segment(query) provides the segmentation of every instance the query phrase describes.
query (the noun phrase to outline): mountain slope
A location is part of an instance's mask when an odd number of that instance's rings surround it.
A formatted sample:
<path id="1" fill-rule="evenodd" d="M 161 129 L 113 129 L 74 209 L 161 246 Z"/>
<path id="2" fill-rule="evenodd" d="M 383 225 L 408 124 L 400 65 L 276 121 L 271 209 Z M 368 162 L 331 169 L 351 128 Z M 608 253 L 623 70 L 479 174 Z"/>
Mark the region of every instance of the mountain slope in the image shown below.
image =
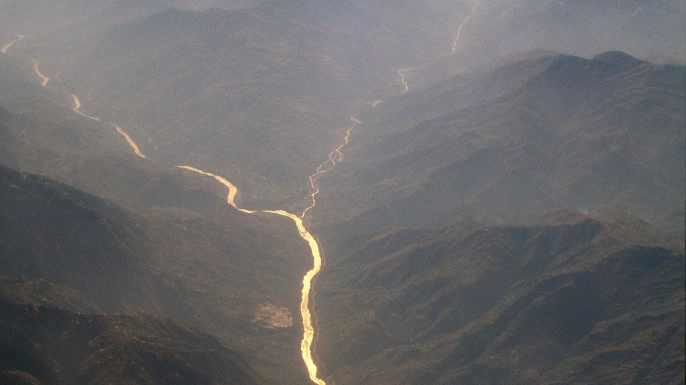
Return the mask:
<path id="1" fill-rule="evenodd" d="M 70 32 L 78 29 L 92 31 L 97 28 L 101 29 L 109 25 L 154 13 L 173 5 L 173 0 L 97 0 L 93 1 L 81 0 L 67 0 L 58 2 L 41 0 L 24 1 L 18 0 L 2 0 L 0 4 L 0 35 L 9 36 L 19 33 L 36 36 Z"/>
<path id="2" fill-rule="evenodd" d="M 34 305 L 8 303 L 0 300 L 0 329 L 7 331 L 0 342 L 0 380 L 5 384 L 180 384 L 237 384 L 246 385 L 259 383 L 259 379 L 239 357 L 225 348 L 216 339 L 180 327 L 170 322 L 141 317 L 125 316 L 100 316 L 77 314 L 62 310 Z"/>
<path id="3" fill-rule="evenodd" d="M 684 289 L 683 220 L 684 174 L 684 67 L 651 64 L 620 52 L 608 52 L 589 59 L 566 55 L 536 53 L 497 69 L 488 69 L 394 99 L 363 115 L 364 123 L 335 172 L 324 182 L 316 218 L 330 251 L 319 299 L 321 339 L 319 351 L 326 370 L 337 383 L 418 384 L 432 383 L 653 384 L 683 381 Z"/>
<path id="4" fill-rule="evenodd" d="M 110 125 L 84 118 L 71 110 L 70 99 L 61 84 L 42 89 L 26 75 L 21 58 L 3 56 L 0 60 L 0 164 L 19 171 L 2 168 L 2 211 L 0 215 L 7 238 L 2 238 L 2 263 L 10 281 L 19 281 L 7 295 L 11 298 L 24 298 L 23 291 L 42 282 L 55 284 L 76 295 L 62 301 L 42 303 L 47 306 L 65 305 L 68 310 L 77 302 L 99 312 L 145 313 L 166 318 L 217 336 L 225 344 L 242 355 L 268 383 L 302 382 L 306 375 L 299 352 L 300 330 L 298 321 L 301 279 L 310 262 L 309 254 L 289 220 L 241 214 L 227 206 L 225 189 L 212 181 L 192 176 L 154 158 L 139 159 Z"/>
<path id="5" fill-rule="evenodd" d="M 684 174 L 684 67 L 653 65 L 616 51 L 588 59 L 563 55 L 549 56 L 514 64 L 499 70 L 408 96 L 383 108 L 358 135 L 336 175 L 323 189 L 324 206 L 353 218 L 362 213 L 349 227 L 353 229 L 379 228 L 386 224 L 418 224 L 445 223 L 454 212 L 461 212 L 486 220 L 510 223 L 536 217 L 555 209 L 591 210 L 618 206 L 655 223 L 683 212 Z M 398 128 L 399 117 L 409 118 Z M 674 223 L 674 235 L 683 224 Z"/>
<path id="6" fill-rule="evenodd" d="M 353 247 L 339 248 L 322 278 L 320 301 L 321 355 L 336 383 L 418 384 L 431 383 L 643 384 L 662 383 L 678 384 L 683 379 L 684 345 L 684 253 L 667 249 L 634 224 L 612 222 L 576 215 L 561 221 L 529 227 L 485 227 L 463 224 L 438 230 L 396 230 L 380 234 Z"/>
<path id="7" fill-rule="evenodd" d="M 265 379 L 265 383 L 286 377 L 296 382 L 305 376 L 298 348 L 300 333 L 295 322 L 299 300 L 299 282 L 309 260 L 303 246 L 291 232 L 287 222 L 277 223 L 260 218 L 237 218 L 218 201 L 216 218 L 208 218 L 185 208 L 151 210 L 132 213 L 108 202 L 43 178 L 19 173 L 2 168 L 0 173 L 2 181 L 0 226 L 3 236 L 0 246 L 0 262 L 5 280 L 12 284 L 5 289 L 4 298 L 35 298 L 29 289 L 54 284 L 64 295 L 38 296 L 53 299 L 40 305 L 110 313 L 143 313 L 172 319 L 180 323 L 218 336 L 226 345 L 239 352 Z"/>
<path id="8" fill-rule="evenodd" d="M 7 332 L 2 343 L 2 375 L 6 382 L 30 377 L 39 383 L 136 383 L 140 384 L 169 383 L 257 383 L 255 375 L 237 355 L 228 351 L 216 340 L 182 328 L 169 321 L 160 321 L 147 317 L 81 315 L 80 312 L 142 312 L 163 316 L 178 315 L 179 297 L 172 300 L 172 292 L 183 295 L 183 289 L 170 286 L 148 259 L 142 257 L 141 221 L 113 205 L 94 197 L 44 179 L 0 168 L 0 204 L 3 208 L 0 218 L 0 262 L 2 266 L 2 313 L 1 328 Z"/>
<path id="9" fill-rule="evenodd" d="M 395 7 L 388 7 L 379 2 L 308 0 L 265 3 L 253 8 L 232 11 L 217 9 L 198 11 L 171 9 L 115 26 L 85 42 L 60 41 L 58 36 L 54 39 L 28 39 L 22 42 L 23 50 L 13 51 L 18 55 L 30 54 L 43 60 L 49 72 L 58 73 L 68 87 L 78 90 L 90 110 L 103 117 L 121 122 L 152 156 L 170 163 L 192 162 L 204 169 L 222 170 L 244 189 L 243 198 L 248 205 L 279 206 L 297 204 L 306 191 L 308 174 L 326 157 L 349 123 L 348 116 L 362 105 L 382 94 L 395 93 L 398 85 L 394 66 L 422 57 L 439 55 L 436 46 L 448 41 L 452 32 L 454 19 L 465 11 L 464 4 L 434 1 L 418 4 L 407 0 Z M 418 24 L 410 29 L 408 21 Z"/>

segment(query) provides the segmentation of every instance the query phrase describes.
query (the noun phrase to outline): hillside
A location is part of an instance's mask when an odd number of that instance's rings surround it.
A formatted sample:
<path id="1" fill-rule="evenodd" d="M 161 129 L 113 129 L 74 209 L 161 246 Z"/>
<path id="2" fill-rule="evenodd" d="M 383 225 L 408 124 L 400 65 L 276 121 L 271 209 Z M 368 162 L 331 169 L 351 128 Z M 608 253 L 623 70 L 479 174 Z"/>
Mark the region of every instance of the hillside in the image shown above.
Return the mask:
<path id="1" fill-rule="evenodd" d="M 211 181 L 189 175 L 153 158 L 143 159 L 136 157 L 126 143 L 108 124 L 84 118 L 71 110 L 70 100 L 60 87 L 41 88 L 25 73 L 21 58 L 3 56 L 0 60 L 0 162 L 3 166 L 1 196 L 2 250 L 3 280 L 13 282 L 3 295 L 14 300 L 41 299 L 40 305 L 70 310 L 87 308 L 96 313 L 142 313 L 168 319 L 213 335 L 248 361 L 266 383 L 278 383 L 285 378 L 295 383 L 303 381 L 304 371 L 298 348 L 301 334 L 298 319 L 299 287 L 303 273 L 310 262 L 309 254 L 288 220 L 242 215 L 225 204 L 226 191 Z M 33 295 L 28 288 L 57 286 L 60 295 Z"/>
<path id="2" fill-rule="evenodd" d="M 51 384 L 174 384 L 224 384 L 247 385 L 260 383 L 259 377 L 234 353 L 228 350 L 214 338 L 183 328 L 168 321 L 163 321 L 137 316 L 100 316 L 81 314 L 30 304 L 19 304 L 0 301 L 0 328 L 6 331 L 0 341 L 0 380 L 4 384 L 28 385 Z"/>
<path id="3" fill-rule="evenodd" d="M 321 357 L 336 384 L 366 383 L 393 384 L 459 383 L 464 384 L 502 383 L 571 384 L 681 384 L 684 376 L 684 252 L 667 249 L 641 225 L 573 214 L 532 226 L 482 226 L 464 222 L 438 230 L 392 230 L 338 249 L 323 277 L 320 298 Z"/>
<path id="4" fill-rule="evenodd" d="M 388 102 L 377 112 L 370 112 L 335 176 L 323 187 L 324 210 L 338 211 L 337 220 L 351 220 L 347 227 L 353 232 L 376 231 L 386 225 L 432 225 L 450 222 L 452 214 L 459 213 L 493 223 L 522 223 L 556 209 L 591 210 L 619 208 L 657 224 L 666 224 L 665 218 L 683 217 L 684 175 L 684 67 L 651 64 L 618 52 L 610 52 L 590 59 L 564 55 L 550 55 L 526 60 L 480 74 L 465 77 Z M 673 220 L 665 228 L 677 236 L 683 236 L 683 223 Z M 320 218 L 334 218 L 325 212 Z"/>
<path id="5" fill-rule="evenodd" d="M 305 192 L 308 173 L 322 161 L 347 128 L 349 116 L 370 102 L 404 91 L 397 71 L 402 68 L 420 68 L 407 73 L 411 83 L 426 84 L 423 79 L 444 80 L 442 76 L 473 66 L 493 65 L 495 59 L 532 49 L 549 49 L 586 55 L 617 48 L 650 58 L 675 56 L 681 48 L 670 43 L 678 25 L 673 19 L 675 5 L 670 2 L 651 4 L 549 2 L 533 5 L 526 1 L 449 2 L 442 0 L 397 2 L 391 7 L 382 1 L 347 1 L 313 0 L 256 2 L 247 7 L 215 4 L 226 9 L 206 9 L 208 2 L 148 1 L 136 6 L 101 0 L 88 7 L 74 0 L 64 4 L 64 10 L 77 10 L 104 22 L 92 27 L 73 22 L 65 29 L 58 29 L 49 35 L 28 38 L 16 48 L 15 55 L 39 57 L 49 73 L 57 74 L 67 87 L 82 95 L 90 110 L 125 125 L 149 153 L 168 163 L 194 162 L 203 168 L 221 169 L 245 189 L 244 200 L 251 206 L 297 206 Z M 565 36 L 589 35 L 608 39 L 576 39 L 577 46 L 565 40 Z M 666 19 L 653 31 L 644 30 L 657 19 Z M 592 16 L 592 27 L 580 29 L 579 24 Z M 599 20 L 612 19 L 608 32 Z M 119 17 L 113 8 L 126 10 L 127 16 Z M 556 21 L 571 19 L 560 26 Z M 630 40 L 635 46 L 621 44 Z"/>
<path id="6" fill-rule="evenodd" d="M 299 279 L 308 262 L 304 247 L 292 236 L 286 223 L 267 223 L 262 219 L 231 220 L 230 210 L 217 207 L 217 218 L 206 218 L 188 209 L 160 209 L 134 214 L 100 199 L 42 178 L 2 169 L 0 198 L 3 209 L 0 221 L 3 241 L 0 245 L 0 259 L 6 287 L 3 298 L 35 300 L 31 288 L 50 288 L 55 285 L 63 295 L 39 295 L 41 305 L 110 313 L 143 313 L 158 317 L 170 318 L 180 323 L 219 336 L 223 342 L 249 360 L 254 368 L 271 382 L 276 372 L 297 381 L 303 372 L 297 348 L 300 334 L 296 326 Z M 286 325 L 277 320 L 287 316 L 292 320 Z"/>
<path id="7" fill-rule="evenodd" d="M 487 68 L 389 100 L 362 115 L 363 122 L 337 170 L 322 185 L 321 200 L 315 220 L 330 250 L 319 297 L 320 353 L 331 383 L 424 384 L 428 383 L 647 384 L 679 384 L 683 382 L 684 262 L 683 248 L 684 160 L 684 67 L 648 63 L 621 52 L 609 52 L 590 58 L 535 52 L 496 68 Z"/>
<path id="8" fill-rule="evenodd" d="M 682 0 L 0 0 L 0 384 L 379 385 L 475 384 L 684 385 L 686 133 L 686 46 L 677 37 L 683 34 Z"/>
<path id="9" fill-rule="evenodd" d="M 54 38 L 26 39 L 12 51 L 16 57 L 38 56 L 49 74 L 57 74 L 66 87 L 82 95 L 89 111 L 124 125 L 149 153 L 166 163 L 192 162 L 203 168 L 222 170 L 244 188 L 244 201 L 250 206 L 278 206 L 302 204 L 300 199 L 306 192 L 307 176 L 327 155 L 343 134 L 351 113 L 379 95 L 397 92 L 398 82 L 395 67 L 425 56 L 436 56 L 452 33 L 454 19 L 466 10 L 463 4 L 444 4 L 438 1 L 420 5 L 407 1 L 397 8 L 389 8 L 380 3 L 344 2 L 310 0 L 290 2 L 268 2 L 253 8 L 234 10 L 192 10 L 170 9 L 124 22 L 85 38 L 70 39 L 60 32 Z M 418 24 L 410 30 L 407 26 L 410 19 Z"/>

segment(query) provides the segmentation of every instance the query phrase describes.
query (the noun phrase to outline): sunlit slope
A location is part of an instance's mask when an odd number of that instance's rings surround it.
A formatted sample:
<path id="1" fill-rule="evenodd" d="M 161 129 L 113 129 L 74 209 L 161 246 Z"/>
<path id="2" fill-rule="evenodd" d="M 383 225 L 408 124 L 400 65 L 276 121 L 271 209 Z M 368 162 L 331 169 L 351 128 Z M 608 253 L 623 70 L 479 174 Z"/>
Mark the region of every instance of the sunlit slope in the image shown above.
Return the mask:
<path id="1" fill-rule="evenodd" d="M 396 101 L 388 101 L 364 118 L 368 128 L 359 135 L 332 182 L 324 186 L 322 206 L 352 218 L 360 214 L 348 228 L 354 233 L 389 224 L 432 224 L 450 221 L 454 212 L 494 221 L 522 221 L 551 209 L 590 209 L 602 207 L 622 207 L 655 223 L 683 212 L 685 96 L 683 86 L 684 67 L 655 65 L 618 52 L 610 52 L 591 59 L 562 55 L 554 55 L 516 63 L 480 76 L 456 78 L 454 82 L 412 94 Z"/>
<path id="2" fill-rule="evenodd" d="M 577 213 L 561 214 L 556 221 L 532 226 L 481 226 L 465 221 L 437 230 L 389 230 L 335 249 L 321 280 L 319 302 L 320 326 L 323 336 L 318 352 L 337 383 L 414 384 L 554 383 L 577 384 L 594 383 L 679 384 L 684 374 L 684 258 L 682 246 L 671 250 L 646 224 L 631 218 L 594 218 Z"/>

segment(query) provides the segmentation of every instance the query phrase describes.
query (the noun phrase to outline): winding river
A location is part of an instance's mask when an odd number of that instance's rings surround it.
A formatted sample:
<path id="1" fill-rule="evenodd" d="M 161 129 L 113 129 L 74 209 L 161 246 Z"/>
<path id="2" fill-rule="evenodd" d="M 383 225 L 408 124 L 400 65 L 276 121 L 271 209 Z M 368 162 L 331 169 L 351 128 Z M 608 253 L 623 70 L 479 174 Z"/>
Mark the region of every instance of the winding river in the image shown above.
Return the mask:
<path id="1" fill-rule="evenodd" d="M 140 158 L 146 159 L 146 155 L 141 151 L 140 147 L 126 130 L 114 123 L 108 123 L 125 141 L 129 146 L 134 154 Z M 90 120 L 101 122 L 99 117 L 87 114 L 81 110 L 82 104 L 80 98 L 75 94 L 71 93 L 70 96 L 72 103 L 72 111 L 77 114 Z M 51 79 L 44 73 L 40 70 L 40 62 L 36 59 L 32 59 L 32 69 L 34 73 L 39 79 L 42 87 L 47 87 Z M 8 54 L 9 50 L 17 43 L 25 38 L 24 35 L 17 35 L 17 38 L 4 45 L 0 51 L 2 54 Z"/>
<path id="2" fill-rule="evenodd" d="M 132 138 L 123 128 L 118 125 L 114 123 L 109 123 L 115 130 L 119 135 L 123 137 L 136 156 L 142 159 L 146 159 L 147 158 L 145 154 L 143 154 L 139 146 Z"/>
<path id="3" fill-rule="evenodd" d="M 342 143 L 335 147 L 333 151 L 330 152 L 328 158 L 316 168 L 315 173 L 309 176 L 310 194 L 310 203 L 301 213 L 300 217 L 304 219 L 310 211 L 316 207 L 317 197 L 320 191 L 318 181 L 321 176 L 333 170 L 337 163 L 341 162 L 344 158 L 342 150 L 345 146 L 349 144 L 353 129 L 363 123 L 353 115 L 349 118 L 353 125 L 347 129 Z"/>
<path id="4" fill-rule="evenodd" d="M 470 12 L 462 21 L 458 26 L 457 31 L 452 43 L 451 48 L 451 53 L 452 55 L 456 54 L 459 46 L 459 44 L 462 38 L 462 34 L 465 27 L 473 18 L 477 10 L 480 5 L 480 1 L 475 1 L 472 5 Z"/>
<path id="5" fill-rule="evenodd" d="M 41 72 L 40 68 L 40 64 L 36 59 L 32 59 L 32 67 L 34 72 L 41 82 L 41 86 L 46 88 L 50 80 L 50 78 Z"/>
<path id="6" fill-rule="evenodd" d="M 24 35 L 17 35 L 17 37 L 13 40 L 4 45 L 0 50 L 1 53 L 4 54 L 8 54 L 9 51 L 15 44 L 24 39 Z"/>
<path id="7" fill-rule="evenodd" d="M 239 207 L 236 202 L 239 190 L 233 183 L 226 178 L 210 172 L 205 171 L 189 165 L 180 165 L 176 168 L 212 178 L 218 183 L 227 188 L 226 204 L 245 214 L 258 214 L 262 213 L 281 216 L 290 219 L 295 225 L 299 235 L 308 245 L 313 259 L 313 265 L 305 274 L 302 281 L 300 309 L 303 331 L 300 349 L 302 358 L 306 366 L 310 380 L 317 385 L 326 385 L 325 381 L 318 376 L 318 368 L 313 358 L 312 347 L 315 338 L 315 334 L 310 307 L 310 301 L 313 280 L 320 273 L 322 266 L 322 259 L 319 245 L 316 239 L 308 229 L 304 223 L 302 216 L 283 210 L 250 210 Z M 316 194 L 312 194 L 312 208 L 316 203 Z M 311 182 L 320 171 L 319 167 L 317 172 L 310 177 Z M 342 146 L 338 146 L 334 152 L 339 151 Z M 333 159 L 330 154 L 329 160 Z"/>
<path id="8" fill-rule="evenodd" d="M 474 0 L 470 8 L 470 13 L 463 17 L 462 21 L 458 24 L 455 35 L 452 41 L 450 49 L 448 53 L 441 54 L 438 58 L 444 58 L 456 55 L 460 44 L 465 27 L 471 22 L 475 15 L 481 4 L 481 0 Z M 434 62 L 430 61 L 414 67 L 408 67 L 397 69 L 396 73 L 399 79 L 400 84 L 402 88 L 402 94 L 407 94 L 410 90 L 409 81 L 407 77 L 408 73 L 421 69 Z M 376 107 L 377 104 L 383 102 L 383 100 L 377 100 L 373 102 L 372 107 Z"/>
<path id="9" fill-rule="evenodd" d="M 345 132 L 342 142 L 330 152 L 327 159 L 318 166 L 313 174 L 309 176 L 310 197 L 310 203 L 299 215 L 283 210 L 252 210 L 239 207 L 236 201 L 239 191 L 237 187 L 227 178 L 189 165 L 177 165 L 177 169 L 207 177 L 212 178 L 227 189 L 226 204 L 242 213 L 253 215 L 262 214 L 275 215 L 287 218 L 293 222 L 301 239 L 308 244 L 313 261 L 312 267 L 303 275 L 301 292 L 300 311 L 302 320 L 303 334 L 300 348 L 302 358 L 307 370 L 309 378 L 315 385 L 326 385 L 325 381 L 319 377 L 317 365 L 313 357 L 312 348 L 316 334 L 310 308 L 313 281 L 322 270 L 322 259 L 320 247 L 316 238 L 308 229 L 304 222 L 309 212 L 316 207 L 319 191 L 319 178 L 334 169 L 336 165 L 344 159 L 343 148 L 349 144 L 352 133 L 355 128 L 363 123 L 355 116 L 350 116 L 351 125 Z M 470 14 L 465 17 L 459 25 L 450 50 L 451 55 L 456 53 L 464 28 L 474 16 L 480 2 L 474 2 Z M 127 143 L 135 155 L 142 159 L 146 159 L 139 146 L 125 130 L 115 123 L 108 123 Z M 408 67 L 396 70 L 402 87 L 402 94 L 409 93 L 410 87 L 407 78 L 408 73 L 418 69 L 420 67 Z M 81 111 L 82 104 L 78 96 L 72 93 L 71 95 L 73 112 L 81 116 L 97 122 L 102 121 L 99 117 L 89 115 Z M 40 71 L 39 62 L 33 59 L 33 71 L 40 78 L 42 87 L 46 87 L 51 79 Z M 17 38 L 3 46 L 0 52 L 6 54 L 15 44 L 23 39 L 24 35 L 18 35 Z M 375 108 L 385 101 L 381 99 L 371 102 L 371 107 Z"/>
<path id="10" fill-rule="evenodd" d="M 310 204 L 299 215 L 283 210 L 252 210 L 239 207 L 236 201 L 239 191 L 237 187 L 228 178 L 188 165 L 180 165 L 176 168 L 204 176 L 212 178 L 227 189 L 226 204 L 244 214 L 267 214 L 285 217 L 291 220 L 295 226 L 301 239 L 307 243 L 313 260 L 313 265 L 305 274 L 302 280 L 300 309 L 303 331 L 300 348 L 303 361 L 307 369 L 310 380 L 317 385 L 326 385 L 325 381 L 318 376 L 318 368 L 313 357 L 312 347 L 316 333 L 314 327 L 310 305 L 313 281 L 322 270 L 322 259 L 320 247 L 318 241 L 305 225 L 304 220 L 310 210 L 316 207 L 319 191 L 318 178 L 334 169 L 337 163 L 341 162 L 344 158 L 343 148 L 349 143 L 353 129 L 362 123 L 356 116 L 350 116 L 352 126 L 346 130 L 343 141 L 330 152 L 327 159 L 316 168 L 315 173 L 309 176 L 310 190 Z"/>

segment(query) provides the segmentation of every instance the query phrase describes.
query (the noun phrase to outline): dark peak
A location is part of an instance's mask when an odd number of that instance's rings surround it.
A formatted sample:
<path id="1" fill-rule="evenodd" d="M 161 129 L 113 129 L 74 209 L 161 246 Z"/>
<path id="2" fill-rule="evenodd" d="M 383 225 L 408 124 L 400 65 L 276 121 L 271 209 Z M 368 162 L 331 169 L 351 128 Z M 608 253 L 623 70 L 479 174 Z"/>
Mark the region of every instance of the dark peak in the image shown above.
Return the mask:
<path id="1" fill-rule="evenodd" d="M 475 237 L 481 242 L 487 239 L 506 239 L 512 241 L 524 241 L 529 238 L 543 233 L 550 234 L 554 234 L 557 238 L 564 237 L 572 237 L 578 242 L 582 242 L 589 241 L 599 234 L 604 228 L 604 223 L 586 214 L 560 211 L 557 218 L 551 219 L 547 222 L 534 224 L 508 225 L 499 225 L 482 227 L 473 231 L 471 237 Z"/>
<path id="2" fill-rule="evenodd" d="M 568 54 L 561 53 L 550 57 L 553 63 L 558 65 L 565 65 L 584 64 L 588 63 L 588 59 L 579 56 Z"/>
<path id="3" fill-rule="evenodd" d="M 601 62 L 605 63 L 624 67 L 629 66 L 637 65 L 642 63 L 642 61 L 624 52 L 620 51 L 608 51 L 595 56 L 593 60 L 597 62 Z"/>
<path id="4" fill-rule="evenodd" d="M 548 60 L 549 64 L 544 72 L 540 76 L 532 80 L 545 90 L 563 87 L 567 89 L 573 88 L 578 89 L 590 90 L 597 85 L 596 81 L 623 72 L 645 63 L 623 52 L 608 52 L 594 57 L 590 59 L 572 55 L 562 54 L 552 57 Z"/>
<path id="5" fill-rule="evenodd" d="M 541 225 L 552 225 L 575 224 L 588 220 L 593 219 L 588 210 L 581 209 L 577 210 L 571 209 L 560 209 L 544 214 L 541 220 Z"/>
<path id="6" fill-rule="evenodd" d="M 549 60 L 556 57 L 565 55 L 558 52 L 550 50 L 544 49 L 533 49 L 535 50 L 530 50 L 509 54 L 503 57 L 502 58 L 502 63 L 499 64 L 506 66 L 521 63 L 528 63 L 537 62 L 543 60 Z"/>
<path id="7" fill-rule="evenodd" d="M 608 66 L 619 68 L 626 68 L 635 66 L 644 62 L 622 51 L 608 51 L 595 56 L 590 59 L 568 54 L 559 54 L 555 56 L 548 56 L 553 58 L 552 62 L 554 68 L 587 68 L 589 64 L 600 64 L 606 67 Z"/>

